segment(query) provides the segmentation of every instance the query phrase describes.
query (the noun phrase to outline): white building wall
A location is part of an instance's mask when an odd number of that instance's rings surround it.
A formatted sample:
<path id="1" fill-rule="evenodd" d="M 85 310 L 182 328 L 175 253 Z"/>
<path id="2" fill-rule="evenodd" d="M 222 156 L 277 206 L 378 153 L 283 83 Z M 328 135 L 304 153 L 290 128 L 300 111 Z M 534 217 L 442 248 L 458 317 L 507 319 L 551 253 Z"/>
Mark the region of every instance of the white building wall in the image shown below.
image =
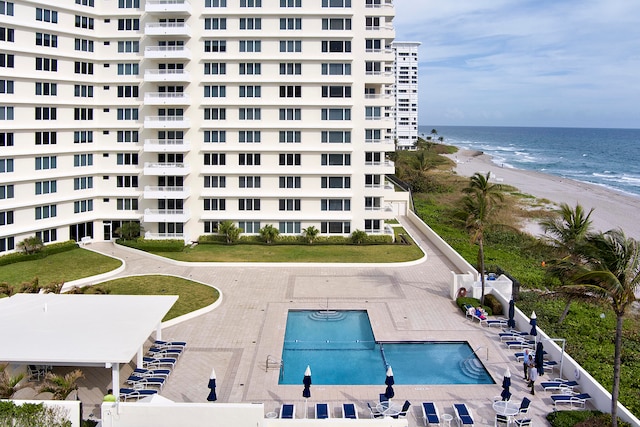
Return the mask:
<path id="1" fill-rule="evenodd" d="M 394 88 L 395 102 L 395 127 L 396 131 L 395 138 L 397 142 L 397 149 L 402 150 L 411 149 L 415 149 L 415 143 L 418 137 L 418 77 L 419 73 L 418 66 L 418 53 L 421 42 L 401 42 L 397 41 L 393 43 L 395 55 L 395 84 Z"/>
<path id="2" fill-rule="evenodd" d="M 0 228 L 0 253 L 10 251 L 23 239 L 36 233 L 47 242 L 79 239 L 87 235 L 98 241 L 109 239 L 122 221 L 140 221 L 149 237 L 194 239 L 214 229 L 216 221 L 231 220 L 251 233 L 270 223 L 290 235 L 312 225 L 328 234 L 348 234 L 357 229 L 383 233 L 385 219 L 394 216 L 385 199 L 384 174 L 395 172 L 385 153 L 394 150 L 393 44 L 393 4 L 388 0 L 331 0 L 310 2 L 291 0 L 281 1 L 219 0 L 162 2 L 155 0 L 14 0 L 0 17 L 4 40 L 0 40 L 0 79 L 6 90 L 0 92 Z M 340 109 L 351 114 L 344 120 L 322 120 L 322 109 Z M 324 74 L 322 64 L 350 65 L 350 74 Z M 323 132 L 344 132 L 345 143 L 322 142 Z M 280 109 L 299 109 L 300 120 L 280 120 Z M 260 87 L 260 98 L 239 95 L 247 86 Z M 225 142 L 204 142 L 210 132 L 225 133 Z M 261 136 L 258 143 L 239 142 L 240 133 Z M 239 115 L 247 110 L 260 113 L 260 120 L 245 120 Z M 225 97 L 204 96 L 214 86 L 225 89 Z M 293 177 L 294 188 L 281 188 L 280 177 Z M 225 67 L 225 74 L 204 73 L 213 64 Z M 260 52 L 241 52 L 241 46 L 254 45 L 260 43 Z M 289 132 L 296 142 L 280 142 L 280 131 Z M 281 42 L 292 42 L 294 52 L 281 52 Z M 291 87 L 294 97 L 280 97 L 281 87 Z M 281 63 L 293 67 L 294 74 L 280 74 Z M 351 95 L 340 97 L 331 86 L 340 86 Z M 324 52 L 341 46 L 350 45 L 349 52 Z M 248 24 L 260 21 L 260 29 L 240 29 Z M 246 209 L 259 199 L 260 209 Z M 281 19 L 293 28 L 281 30 Z M 210 118 L 224 110 L 224 118 Z M 323 87 L 334 94 L 323 97 Z M 37 145 L 35 133 L 44 133 Z"/>

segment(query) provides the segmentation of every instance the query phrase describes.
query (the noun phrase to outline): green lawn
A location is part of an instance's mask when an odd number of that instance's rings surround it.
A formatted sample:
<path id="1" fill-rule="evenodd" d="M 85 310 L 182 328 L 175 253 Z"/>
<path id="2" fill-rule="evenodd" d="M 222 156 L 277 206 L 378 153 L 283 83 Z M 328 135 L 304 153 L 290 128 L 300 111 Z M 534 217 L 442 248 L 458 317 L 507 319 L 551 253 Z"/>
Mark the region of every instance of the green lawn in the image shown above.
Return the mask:
<path id="1" fill-rule="evenodd" d="M 188 248 L 181 252 L 156 252 L 157 255 L 181 261 L 194 262 L 311 262 L 334 263 L 379 263 L 402 262 L 420 259 L 423 255 L 422 251 L 415 245 L 372 245 L 368 246 L 344 245 L 257 245 L 243 244 L 237 245 L 215 244 L 201 244 L 192 248 Z"/>
<path id="2" fill-rule="evenodd" d="M 121 261 L 84 249 L 78 248 L 73 250 L 51 255 L 39 260 L 20 262 L 0 267 L 1 271 L 0 282 L 6 282 L 12 285 L 18 285 L 32 280 L 37 277 L 41 285 L 66 282 L 107 272 L 116 269 L 121 265 Z"/>
<path id="3" fill-rule="evenodd" d="M 158 275 L 149 275 L 147 276 L 134 276 L 117 279 L 102 283 L 98 285 L 100 288 L 108 290 L 110 294 L 119 295 L 179 295 L 178 300 L 167 314 L 163 320 L 165 321 L 199 309 L 207 306 L 215 302 L 219 297 L 219 293 L 217 289 L 202 284 L 178 277 Z"/>

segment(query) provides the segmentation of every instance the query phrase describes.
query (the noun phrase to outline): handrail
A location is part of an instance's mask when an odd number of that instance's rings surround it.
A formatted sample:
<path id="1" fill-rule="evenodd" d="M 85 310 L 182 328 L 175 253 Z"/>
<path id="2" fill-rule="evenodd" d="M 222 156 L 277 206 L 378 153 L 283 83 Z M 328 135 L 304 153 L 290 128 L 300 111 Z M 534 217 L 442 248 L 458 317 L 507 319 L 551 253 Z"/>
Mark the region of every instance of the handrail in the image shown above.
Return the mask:
<path id="1" fill-rule="evenodd" d="M 484 349 L 486 350 L 486 360 L 488 360 L 488 358 L 489 348 L 486 346 L 481 346 L 472 351 L 472 353 L 468 357 L 464 359 L 462 363 L 464 363 L 468 360 L 470 360 L 472 356 L 474 356 L 479 357 L 477 353 L 479 350 Z"/>
<path id="2" fill-rule="evenodd" d="M 283 367 L 283 361 L 278 359 L 271 355 L 267 355 L 266 361 L 265 363 L 266 371 L 267 373 L 270 367 L 279 368 Z M 271 362 L 272 366 L 269 366 Z"/>

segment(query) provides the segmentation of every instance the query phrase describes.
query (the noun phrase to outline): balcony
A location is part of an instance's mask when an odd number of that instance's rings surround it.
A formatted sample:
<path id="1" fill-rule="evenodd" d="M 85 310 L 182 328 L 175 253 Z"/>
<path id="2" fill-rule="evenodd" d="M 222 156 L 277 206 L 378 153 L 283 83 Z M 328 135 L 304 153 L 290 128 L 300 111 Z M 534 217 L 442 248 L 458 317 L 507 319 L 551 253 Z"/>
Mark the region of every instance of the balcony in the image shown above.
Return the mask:
<path id="1" fill-rule="evenodd" d="M 146 0 L 145 5 L 145 12 L 150 13 L 162 13 L 185 14 L 192 14 L 192 8 L 190 2 L 186 0 Z"/>
<path id="2" fill-rule="evenodd" d="M 189 221 L 189 211 L 185 209 L 176 209 L 172 210 L 164 209 L 145 209 L 144 214 L 143 220 L 145 223 L 152 222 L 172 222 L 183 223 Z"/>
<path id="3" fill-rule="evenodd" d="M 189 49 L 184 46 L 146 46 L 144 52 L 144 59 L 178 59 L 191 60 L 192 55 Z"/>
<path id="4" fill-rule="evenodd" d="M 143 149 L 145 152 L 170 153 L 182 153 L 190 151 L 190 141 L 182 139 L 145 139 Z"/>
<path id="5" fill-rule="evenodd" d="M 158 233 L 146 232 L 144 238 L 151 240 L 162 240 L 177 239 L 184 240 L 186 244 L 189 240 L 188 234 L 184 233 Z"/>
<path id="6" fill-rule="evenodd" d="M 150 36 L 182 36 L 191 37 L 191 32 L 190 27 L 184 23 L 161 23 L 147 23 L 145 26 L 145 35 Z"/>
<path id="7" fill-rule="evenodd" d="M 394 143 L 393 139 L 389 137 L 384 137 L 386 138 L 369 138 L 365 139 L 365 143 L 370 144 L 384 144 L 393 145 Z"/>
<path id="8" fill-rule="evenodd" d="M 185 129 L 190 127 L 190 119 L 184 116 L 146 116 L 144 120 L 144 127 L 147 129 Z"/>
<path id="9" fill-rule="evenodd" d="M 177 186 L 144 186 L 144 192 L 143 197 L 146 199 L 185 199 L 189 197 L 190 190 L 189 187 Z"/>
<path id="10" fill-rule="evenodd" d="M 166 69 L 153 69 L 149 70 L 145 70 L 144 77 L 145 82 L 191 82 L 191 77 L 189 72 L 185 70 L 181 69 L 170 70 Z"/>
<path id="11" fill-rule="evenodd" d="M 396 173 L 395 172 L 395 162 L 388 160 L 383 161 L 365 161 L 365 166 L 370 167 L 376 167 L 376 173 L 392 174 Z"/>
<path id="12" fill-rule="evenodd" d="M 182 163 L 172 162 L 154 163 L 146 162 L 144 165 L 144 174 L 150 176 L 184 176 L 188 175 L 191 171 L 190 166 L 186 164 Z"/>
<path id="13" fill-rule="evenodd" d="M 183 92 L 147 92 L 144 96 L 144 105 L 190 105 L 190 99 L 189 95 Z"/>

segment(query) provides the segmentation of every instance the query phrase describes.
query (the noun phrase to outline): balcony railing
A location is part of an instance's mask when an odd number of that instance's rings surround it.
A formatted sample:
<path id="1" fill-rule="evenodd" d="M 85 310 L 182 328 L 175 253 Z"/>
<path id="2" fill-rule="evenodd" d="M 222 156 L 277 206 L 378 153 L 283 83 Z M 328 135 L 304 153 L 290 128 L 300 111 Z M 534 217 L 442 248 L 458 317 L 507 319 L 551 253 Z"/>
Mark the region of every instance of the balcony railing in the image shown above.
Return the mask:
<path id="1" fill-rule="evenodd" d="M 168 58 L 187 59 L 191 59 L 191 51 L 184 46 L 146 46 L 144 52 L 145 58 L 152 58 L 161 59 Z"/>
<path id="2" fill-rule="evenodd" d="M 149 152 L 186 152 L 190 150 L 190 141 L 183 139 L 145 139 L 144 144 L 144 151 Z"/>
<path id="3" fill-rule="evenodd" d="M 147 92 L 144 96 L 144 104 L 163 105 L 187 105 L 190 103 L 190 99 L 189 95 L 183 92 Z"/>
<path id="4" fill-rule="evenodd" d="M 144 123 L 145 128 L 157 129 L 160 128 L 188 128 L 190 125 L 190 121 L 187 117 L 183 116 L 145 116 Z"/>
<path id="5" fill-rule="evenodd" d="M 144 186 L 144 199 L 186 199 L 189 195 L 189 187 L 179 186 Z"/>
<path id="6" fill-rule="evenodd" d="M 156 163 L 146 162 L 144 165 L 144 175 L 157 176 L 171 175 L 178 176 L 185 176 L 189 174 L 191 169 L 189 165 L 184 163 L 170 162 L 163 162 Z"/>
<path id="7" fill-rule="evenodd" d="M 167 12 L 182 13 L 186 13 L 190 14 L 192 12 L 192 8 L 190 2 L 186 0 L 146 0 L 145 5 L 145 12 Z"/>
<path id="8" fill-rule="evenodd" d="M 149 70 L 145 70 L 144 77 L 145 80 L 151 82 L 187 82 L 191 81 L 191 77 L 189 72 L 185 70 L 181 69 L 151 69 Z"/>
<path id="9" fill-rule="evenodd" d="M 187 24 L 181 22 L 171 23 L 165 23 L 156 22 L 152 23 L 147 23 L 145 26 L 145 35 L 179 35 L 190 36 L 191 33 L 190 28 Z"/>

